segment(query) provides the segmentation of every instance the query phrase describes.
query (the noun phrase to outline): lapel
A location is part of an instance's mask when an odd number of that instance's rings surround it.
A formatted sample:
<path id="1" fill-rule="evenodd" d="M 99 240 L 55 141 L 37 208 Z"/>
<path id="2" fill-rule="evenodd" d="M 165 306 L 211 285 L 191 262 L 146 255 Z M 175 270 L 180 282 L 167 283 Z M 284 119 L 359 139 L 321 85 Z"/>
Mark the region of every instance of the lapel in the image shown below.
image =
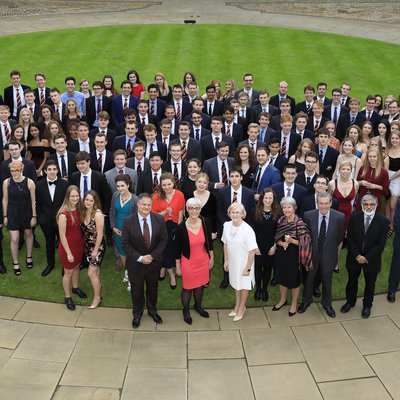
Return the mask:
<path id="1" fill-rule="evenodd" d="M 329 237 L 332 236 L 334 229 L 335 225 L 336 217 L 332 211 L 332 209 L 330 212 L 328 228 L 326 234 L 326 241 L 328 241 Z"/>

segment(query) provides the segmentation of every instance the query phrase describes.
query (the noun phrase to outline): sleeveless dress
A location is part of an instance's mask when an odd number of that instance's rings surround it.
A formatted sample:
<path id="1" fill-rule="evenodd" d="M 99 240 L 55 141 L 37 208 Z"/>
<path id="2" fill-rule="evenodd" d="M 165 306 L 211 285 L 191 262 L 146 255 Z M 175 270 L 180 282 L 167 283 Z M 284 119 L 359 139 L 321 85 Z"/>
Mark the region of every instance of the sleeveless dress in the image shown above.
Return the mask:
<path id="1" fill-rule="evenodd" d="M 131 204 L 132 198 L 126 203 L 121 207 L 120 196 L 118 196 L 115 202 L 116 218 L 116 228 L 122 232 L 123 223 L 126 218 L 131 215 Z M 126 257 L 126 253 L 123 248 L 122 243 L 121 237 L 113 233 L 113 240 L 119 254 Z"/>
<path id="2" fill-rule="evenodd" d="M 210 278 L 209 269 L 209 255 L 208 255 L 204 245 L 205 241 L 205 236 L 202 224 L 200 224 L 200 231 L 196 234 L 187 229 L 189 239 L 190 251 L 190 259 L 188 259 L 182 255 L 181 260 L 182 279 L 183 289 L 195 289 L 208 283 Z"/>
<path id="3" fill-rule="evenodd" d="M 356 194 L 354 185 L 354 181 L 352 178 L 352 188 L 349 194 L 345 197 L 341 194 L 337 187 L 337 179 L 335 179 L 335 189 L 332 195 L 332 197 L 336 199 L 338 202 L 338 211 L 342 212 L 345 216 L 345 230 L 347 231 L 351 214 L 352 213 L 353 203 Z"/>
<path id="4" fill-rule="evenodd" d="M 31 153 L 32 157 L 32 161 L 34 162 L 36 170 L 38 170 L 44 159 L 44 155 L 45 151 L 50 153 L 50 149 L 49 147 L 41 146 L 28 146 L 28 151 Z"/>
<path id="5" fill-rule="evenodd" d="M 388 169 L 389 178 L 395 174 L 399 169 L 400 171 L 400 158 L 393 158 L 389 156 L 389 171 Z M 398 177 L 391 181 L 390 180 L 389 187 L 391 195 L 398 196 L 400 196 L 400 177 Z"/>
<path id="6" fill-rule="evenodd" d="M 63 246 L 61 240 L 59 243 L 58 254 L 64 268 L 67 269 L 72 269 L 76 266 L 80 264 L 84 254 L 84 242 L 81 227 L 81 223 L 77 210 L 69 212 L 65 211 L 59 214 L 65 215 L 67 220 L 66 229 L 66 238 L 71 252 L 74 258 L 74 260 L 71 264 L 68 260 L 66 252 Z"/>
<path id="7" fill-rule="evenodd" d="M 91 254 L 95 246 L 97 238 L 97 232 L 96 223 L 93 217 L 88 224 L 83 223 L 81 224 L 83 232 L 84 237 L 84 241 L 85 255 L 88 259 L 91 258 Z M 102 261 L 104 256 L 105 250 L 105 243 L 103 238 L 98 250 L 98 255 L 96 260 L 91 262 L 91 264 L 100 267 Z"/>
<path id="8" fill-rule="evenodd" d="M 305 164 L 301 163 L 296 160 L 295 161 L 296 169 L 298 174 L 305 171 Z"/>
<path id="9" fill-rule="evenodd" d="M 32 207 L 31 198 L 28 186 L 28 178 L 24 178 L 22 182 L 16 182 L 11 178 L 9 179 L 8 194 L 8 208 L 5 214 L 8 218 L 8 224 L 7 228 L 10 230 L 31 229 L 30 223 L 32 216 Z"/>

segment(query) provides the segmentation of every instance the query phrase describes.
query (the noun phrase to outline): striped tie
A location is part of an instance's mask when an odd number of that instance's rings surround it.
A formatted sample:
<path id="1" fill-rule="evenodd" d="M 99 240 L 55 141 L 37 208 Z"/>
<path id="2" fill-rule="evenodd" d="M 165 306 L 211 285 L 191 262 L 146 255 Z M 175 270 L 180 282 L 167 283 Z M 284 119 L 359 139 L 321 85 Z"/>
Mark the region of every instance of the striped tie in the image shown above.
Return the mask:
<path id="1" fill-rule="evenodd" d="M 281 148 L 281 153 L 286 159 L 286 137 L 284 136 Z"/>
<path id="2" fill-rule="evenodd" d="M 17 107 L 20 108 L 22 104 L 21 97 L 19 91 L 19 89 L 16 89 L 16 95 L 17 103 Z"/>
<path id="3" fill-rule="evenodd" d="M 41 88 L 40 95 L 40 105 L 43 105 L 45 102 L 44 90 L 42 89 Z"/>
<path id="4" fill-rule="evenodd" d="M 182 141 L 182 145 L 181 156 L 182 160 L 185 160 L 187 156 L 187 152 L 186 141 Z"/>
<path id="5" fill-rule="evenodd" d="M 180 121 L 181 119 L 181 106 L 179 102 L 177 104 L 176 119 Z"/>

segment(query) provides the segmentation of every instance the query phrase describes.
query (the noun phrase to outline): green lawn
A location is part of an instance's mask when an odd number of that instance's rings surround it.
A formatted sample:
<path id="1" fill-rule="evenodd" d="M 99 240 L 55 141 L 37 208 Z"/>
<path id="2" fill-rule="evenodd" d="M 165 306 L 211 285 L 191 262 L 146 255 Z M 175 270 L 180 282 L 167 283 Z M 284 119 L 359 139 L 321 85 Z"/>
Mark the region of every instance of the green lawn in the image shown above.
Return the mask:
<path id="1" fill-rule="evenodd" d="M 388 94 L 392 92 L 394 79 L 399 73 L 394 58 L 399 46 L 370 40 L 296 30 L 245 26 L 213 25 L 179 26 L 169 25 L 126 26 L 64 30 L 2 37 L 2 47 L 7 49 L 7 57 L 3 57 L 0 66 L 0 89 L 9 85 L 8 74 L 13 69 L 19 69 L 22 73 L 24 83 L 34 86 L 33 75 L 40 70 L 46 74 L 48 86 L 57 86 L 63 90 L 66 75 L 73 75 L 79 80 L 84 77 L 91 81 L 101 79 L 104 74 L 111 73 L 117 83 L 126 78 L 127 70 L 134 68 L 139 71 L 142 82 L 146 85 L 153 81 L 154 74 L 159 71 L 165 74 L 170 84 L 181 82 L 183 74 L 188 69 L 196 75 L 202 92 L 211 79 L 219 79 L 223 83 L 225 79 L 234 78 L 240 84 L 244 72 L 253 72 L 256 88 L 266 88 L 275 95 L 278 81 L 285 79 L 290 83 L 289 93 L 299 100 L 303 100 L 303 88 L 306 84 L 326 81 L 330 89 L 346 81 L 352 85 L 352 95 L 360 96 L 363 100 L 368 93 Z M 39 229 L 38 237 L 43 249 L 34 252 L 35 269 L 27 270 L 23 265 L 21 277 L 15 277 L 11 270 L 7 232 L 3 245 L 8 274 L 0 276 L 0 294 L 5 295 L 53 301 L 63 301 L 60 268 L 44 279 L 39 274 L 45 266 L 44 240 Z M 122 281 L 122 273 L 116 273 L 113 268 L 114 262 L 112 251 L 108 252 L 102 267 L 103 295 L 104 305 L 130 307 L 130 297 Z M 216 245 L 216 266 L 213 271 L 210 287 L 205 291 L 204 306 L 209 307 L 231 307 L 234 301 L 232 289 L 222 290 L 217 287 L 222 277 L 219 245 Z M 177 290 L 172 292 L 166 279 L 161 282 L 159 308 L 180 308 L 180 282 Z M 343 264 L 345 252 L 341 252 L 340 273 L 334 275 L 333 298 L 343 298 L 347 275 Z M 387 285 L 387 278 L 391 255 L 391 243 L 388 243 L 384 256 L 383 270 L 379 277 L 376 291 L 385 292 Z M 278 298 L 278 288 L 272 288 L 269 304 L 274 304 Z M 82 276 L 81 286 L 90 293 L 90 284 L 86 276 Z M 25 254 L 22 250 L 20 259 L 24 260 Z"/>

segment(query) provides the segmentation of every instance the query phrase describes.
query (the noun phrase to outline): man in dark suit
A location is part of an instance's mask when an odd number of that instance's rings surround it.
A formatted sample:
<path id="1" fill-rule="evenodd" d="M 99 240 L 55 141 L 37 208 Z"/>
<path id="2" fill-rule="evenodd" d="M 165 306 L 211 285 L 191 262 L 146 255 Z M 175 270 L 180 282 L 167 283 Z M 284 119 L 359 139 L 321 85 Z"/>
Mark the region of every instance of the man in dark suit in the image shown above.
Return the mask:
<path id="1" fill-rule="evenodd" d="M 61 94 L 59 89 L 54 87 L 50 89 L 50 100 L 49 104 L 52 108 L 54 111 L 55 116 L 62 122 L 65 114 L 66 112 L 66 106 L 61 100 Z"/>
<path id="2" fill-rule="evenodd" d="M 381 116 L 375 110 L 375 103 L 376 103 L 374 95 L 368 95 L 366 99 L 365 108 L 364 110 L 360 111 L 360 115 L 361 113 L 366 119 L 372 123 L 374 130 L 374 134 L 378 136 L 378 125 L 381 119 Z"/>
<path id="3" fill-rule="evenodd" d="M 171 142 L 169 149 L 169 160 L 164 162 L 162 165 L 162 171 L 169 172 L 173 174 L 176 187 L 180 190 L 183 179 L 186 175 L 186 163 L 182 160 L 181 156 L 182 152 L 182 148 L 181 144 L 179 140 L 174 140 L 176 141 Z"/>
<path id="4" fill-rule="evenodd" d="M 202 152 L 201 144 L 196 140 L 190 137 L 190 125 L 187 121 L 182 121 L 179 127 L 178 135 L 178 139 L 180 142 L 182 148 L 181 152 L 181 156 L 183 161 L 187 161 L 193 158 L 195 158 L 201 161 L 203 157 Z"/>
<path id="5" fill-rule="evenodd" d="M 150 124 L 154 125 L 156 128 L 156 132 L 157 130 L 158 122 L 156 117 L 154 115 L 150 115 L 148 112 L 148 104 L 146 100 L 139 100 L 137 107 L 137 115 L 136 119 L 138 126 L 138 131 L 137 135 L 140 137 L 143 137 L 143 129 L 145 125 Z"/>
<path id="6" fill-rule="evenodd" d="M 243 77 L 243 81 L 244 87 L 239 89 L 235 92 L 235 98 L 237 99 L 240 93 L 244 92 L 248 95 L 249 101 L 249 107 L 251 107 L 257 105 L 259 101 L 259 91 L 255 90 L 253 87 L 253 75 L 250 73 L 246 73 Z"/>
<path id="7" fill-rule="evenodd" d="M 263 142 L 267 145 L 269 144 L 271 137 L 276 131 L 269 126 L 271 120 L 271 116 L 269 113 L 265 112 L 261 112 L 259 115 L 258 119 L 258 123 L 260 127 L 260 129 L 259 140 Z"/>
<path id="8" fill-rule="evenodd" d="M 11 113 L 11 117 L 16 120 L 17 114 L 19 108 L 25 105 L 24 95 L 23 93 L 25 89 L 30 89 L 30 87 L 25 85 L 21 85 L 21 76 L 20 71 L 14 70 L 10 72 L 10 78 L 12 82 L 12 85 L 4 89 L 4 102 L 9 108 Z"/>
<path id="9" fill-rule="evenodd" d="M 287 95 L 288 87 L 288 83 L 284 81 L 280 81 L 278 85 L 278 94 L 274 96 L 272 96 L 270 100 L 270 104 L 274 105 L 275 107 L 280 108 L 280 104 L 283 98 L 284 99 L 289 99 L 290 101 L 290 105 L 291 113 L 294 113 L 296 104 L 295 99 Z"/>
<path id="10" fill-rule="evenodd" d="M 205 115 L 208 119 L 209 117 L 210 116 L 204 114 L 200 111 L 193 110 L 190 117 L 191 119 L 191 127 L 190 136 L 198 141 L 199 141 L 204 137 L 211 134 L 211 131 L 205 128 L 202 123 L 203 122 L 203 118 Z"/>
<path id="11" fill-rule="evenodd" d="M 239 124 L 234 123 L 234 110 L 232 106 L 227 106 L 224 111 L 223 118 L 222 133 L 230 137 L 232 137 L 235 147 L 236 148 L 240 142 L 244 139 L 244 134 L 242 126 Z"/>
<path id="12" fill-rule="evenodd" d="M 259 117 L 262 112 L 267 113 L 271 116 L 278 115 L 279 113 L 279 109 L 273 105 L 269 104 L 270 99 L 268 91 L 264 90 L 260 90 L 259 93 L 258 97 L 259 103 L 255 105 L 252 106 L 253 116 L 254 114 L 254 120 L 257 121 L 259 120 Z"/>
<path id="13" fill-rule="evenodd" d="M 165 116 L 165 109 L 166 103 L 164 100 L 158 99 L 158 88 L 156 84 L 150 84 L 147 88 L 149 98 L 148 103 L 148 110 L 149 116 L 154 116 L 159 123 Z"/>
<path id="14" fill-rule="evenodd" d="M 145 153 L 145 157 L 149 159 L 151 152 L 158 152 L 161 156 L 164 161 L 167 159 L 167 146 L 163 143 L 161 141 L 157 141 L 157 137 L 156 128 L 153 124 L 148 124 L 143 127 L 143 133 L 144 133 L 146 149 Z"/>
<path id="15" fill-rule="evenodd" d="M 193 111 L 192 110 L 191 114 L 185 117 L 185 121 L 186 121 L 190 122 L 193 126 L 194 122 L 192 118 L 193 113 L 195 110 L 201 117 L 201 121 L 197 122 L 197 127 L 200 123 L 202 127 L 207 130 L 210 130 L 211 118 L 208 114 L 203 112 L 203 109 L 204 105 L 202 97 L 198 96 L 193 100 L 192 104 L 193 106 Z"/>
<path id="16" fill-rule="evenodd" d="M 37 86 L 34 90 L 35 99 L 35 103 L 39 106 L 41 106 L 45 104 L 47 104 L 51 105 L 50 94 L 50 89 L 46 87 L 46 78 L 44 74 L 42 73 L 36 73 L 34 77 Z"/>
<path id="17" fill-rule="evenodd" d="M 260 128 L 258 124 L 254 123 L 252 123 L 248 126 L 248 130 L 247 133 L 248 139 L 244 140 L 238 144 L 248 144 L 253 151 L 255 155 L 256 153 L 258 148 L 261 147 L 267 147 L 265 142 L 262 141 L 258 139 L 259 137 Z"/>
<path id="18" fill-rule="evenodd" d="M 351 99 L 350 99 L 349 95 L 351 88 L 349 84 L 347 83 L 343 83 L 340 88 L 341 92 L 341 97 L 340 101 L 342 105 L 348 108 L 349 108 L 350 102 Z"/>
<path id="19" fill-rule="evenodd" d="M 97 133 L 104 133 L 106 137 L 107 141 L 107 145 L 106 146 L 107 150 L 111 151 L 112 149 L 113 144 L 114 140 L 116 137 L 116 131 L 112 129 L 109 128 L 109 124 L 110 120 L 109 114 L 105 111 L 102 111 L 98 113 L 98 127 L 90 131 L 89 134 L 90 139 L 94 139 Z"/>
<path id="20" fill-rule="evenodd" d="M 40 106 L 35 103 L 35 95 L 33 90 L 31 89 L 25 89 L 24 91 L 24 95 L 25 105 L 24 105 L 18 109 L 17 116 L 18 121 L 21 110 L 25 109 L 25 108 L 29 110 L 32 116 L 34 121 L 37 122 L 39 117 L 40 117 Z"/>
<path id="21" fill-rule="evenodd" d="M 332 306 L 332 275 L 338 261 L 338 248 L 342 241 L 345 233 L 344 228 L 345 219 L 343 214 L 335 210 L 331 209 L 332 203 L 332 196 L 327 192 L 322 192 L 317 195 L 318 210 L 312 210 L 305 213 L 304 220 L 310 229 L 312 241 L 312 255 L 313 269 L 307 272 L 304 288 L 302 302 L 298 308 L 298 313 L 304 313 L 312 301 L 313 291 L 317 275 L 320 274 L 322 282 L 322 299 L 321 303 L 329 317 L 335 318 L 336 314 Z"/>
<path id="22" fill-rule="evenodd" d="M 161 132 L 157 134 L 157 141 L 159 141 L 166 145 L 168 149 L 170 145 L 170 143 L 178 138 L 178 136 L 171 133 L 171 122 L 166 118 L 165 118 L 160 121 L 160 128 Z"/>
<path id="23" fill-rule="evenodd" d="M 110 170 L 114 168 L 113 153 L 107 150 L 106 151 L 107 139 L 104 133 L 99 132 L 96 135 L 94 140 L 95 150 L 90 153 L 90 166 L 92 170 L 98 171 L 102 173 L 105 173 Z"/>
<path id="24" fill-rule="evenodd" d="M 178 84 L 174 84 L 176 85 L 173 85 L 173 99 L 169 104 L 174 106 L 176 120 L 179 121 L 184 121 L 185 117 L 191 113 L 192 109 L 192 104 L 186 101 L 183 101 L 183 89 L 182 85 Z"/>
<path id="25" fill-rule="evenodd" d="M 305 112 L 298 112 L 294 117 L 295 128 L 292 131 L 296 133 L 301 136 L 301 140 L 306 138 L 310 139 L 314 144 L 315 141 L 315 136 L 314 132 L 307 129 L 306 128 L 309 117 L 308 116 Z"/>
<path id="26" fill-rule="evenodd" d="M 222 118 L 217 116 L 218 117 L 212 117 L 211 126 L 211 135 L 204 136 L 200 141 L 203 159 L 207 160 L 217 156 L 217 148 L 219 143 L 223 142 L 229 146 L 229 157 L 234 157 L 235 150 L 234 143 L 232 138 L 222 133 Z"/>
<path id="27" fill-rule="evenodd" d="M 4 104 L 3 104 L 1 105 L 0 106 L 0 143 L 1 149 L 3 149 L 5 144 L 11 139 L 11 135 L 12 129 L 16 122 L 14 120 L 10 119 L 10 111 L 8 106 Z M 0 150 L 0 161 L 4 161 L 4 152 Z"/>
<path id="28" fill-rule="evenodd" d="M 128 271 L 129 280 L 131 284 L 131 293 L 133 308 L 133 318 L 132 325 L 134 329 L 138 329 L 143 314 L 145 301 L 144 288 L 146 283 L 146 300 L 147 312 L 158 325 L 163 322 L 157 311 L 158 281 L 162 264 L 163 254 L 168 241 L 168 237 L 166 227 L 163 216 L 155 213 L 151 213 L 152 199 L 148 193 L 139 194 L 139 199 L 137 204 L 138 212 L 125 219 L 122 231 L 122 244 L 126 254 L 126 267 Z"/>
<path id="29" fill-rule="evenodd" d="M 132 89 L 132 85 L 130 81 L 126 80 L 121 83 L 122 94 L 113 97 L 112 102 L 112 121 L 114 126 L 118 126 L 124 122 L 124 109 L 130 108 L 136 110 L 137 105 L 139 98 L 131 94 Z"/>
<path id="30" fill-rule="evenodd" d="M 309 118 L 313 115 L 312 105 L 313 107 L 315 90 L 313 86 L 309 85 L 308 85 L 304 87 L 304 91 L 305 101 L 296 104 L 295 110 L 295 114 L 296 114 L 300 112 L 306 113 Z"/>
<path id="31" fill-rule="evenodd" d="M 383 120 L 387 119 L 390 124 L 394 121 L 399 119 L 400 118 L 399 107 L 399 103 L 395 100 L 394 100 L 389 103 L 388 108 L 389 113 L 382 116 L 381 119 Z"/>
<path id="32" fill-rule="evenodd" d="M 351 215 L 347 235 L 347 245 L 348 251 L 346 259 L 346 266 L 348 273 L 348 281 L 346 287 L 346 303 L 341 307 L 341 312 L 346 313 L 357 303 L 358 279 L 362 270 L 364 274 L 365 284 L 362 314 L 363 319 L 370 317 L 374 296 L 376 278 L 381 268 L 381 260 L 387 238 L 387 234 L 389 226 L 389 221 L 383 215 L 376 211 L 378 202 L 376 197 L 366 193 L 361 200 L 362 208 L 363 212 L 356 212 Z"/>
<path id="33" fill-rule="evenodd" d="M 357 111 L 360 105 L 360 100 L 357 98 L 351 98 L 349 104 L 350 112 L 347 114 L 341 116 L 338 121 L 336 132 L 336 137 L 342 142 L 346 134 L 347 129 L 352 125 L 356 125 L 361 128 L 362 124 L 366 121 L 366 117 Z"/>
<path id="34" fill-rule="evenodd" d="M 285 115 L 291 115 L 291 109 L 290 100 L 288 99 L 282 99 L 280 103 L 280 108 L 279 106 L 280 114 L 274 115 L 271 119 L 270 123 L 270 127 L 276 131 L 280 131 L 280 127 L 281 117 Z"/>
<path id="35" fill-rule="evenodd" d="M 306 127 L 309 131 L 313 131 L 316 136 L 316 134 L 320 128 L 321 129 L 328 120 L 327 118 L 322 115 L 324 110 L 323 103 L 320 101 L 314 101 L 312 108 L 312 114 L 308 119 L 308 121 Z"/>
<path id="36" fill-rule="evenodd" d="M 255 121 L 255 118 L 253 110 L 249 106 L 249 95 L 244 92 L 240 92 L 238 96 L 239 107 L 238 114 L 245 121 L 245 125 L 246 129 L 243 130 L 247 133 L 247 128 L 249 124 Z"/>
<path id="37" fill-rule="evenodd" d="M 134 156 L 127 159 L 126 162 L 126 166 L 136 171 L 139 178 L 143 171 L 144 172 L 150 170 L 150 164 L 149 159 L 144 157 L 146 147 L 144 141 L 135 141 L 133 148 L 133 152 Z"/>
<path id="38" fill-rule="evenodd" d="M 83 121 L 78 124 L 78 140 L 73 142 L 68 146 L 68 150 L 74 153 L 77 153 L 81 151 L 85 151 L 89 153 L 95 150 L 94 142 L 89 136 L 89 125 L 85 122 Z"/>
<path id="39" fill-rule="evenodd" d="M 247 131 L 248 121 L 244 118 L 242 118 L 239 114 L 240 105 L 238 100 L 236 99 L 232 99 L 230 100 L 230 104 L 233 108 L 235 113 L 234 120 L 234 122 L 241 125 L 243 129 L 243 131 Z"/>
<path id="40" fill-rule="evenodd" d="M 213 85 L 208 85 L 206 88 L 206 98 L 203 103 L 203 108 L 202 112 L 208 115 L 210 118 L 214 116 L 222 116 L 222 115 L 224 111 L 224 106 L 223 102 L 216 100 L 216 93 L 215 86 Z"/>
<path id="41" fill-rule="evenodd" d="M 115 126 L 116 134 L 116 136 L 121 136 L 125 135 L 125 128 L 127 123 L 130 122 L 135 122 L 136 124 L 136 111 L 130 108 L 127 108 L 123 110 L 124 122 L 120 124 Z"/>
<path id="42" fill-rule="evenodd" d="M 399 284 L 400 280 L 400 200 L 398 200 L 397 203 L 393 221 L 393 226 L 395 231 L 395 235 L 393 241 L 393 253 L 391 263 L 390 271 L 388 281 L 388 289 L 387 300 L 392 303 L 396 300 L 395 294 L 398 289 Z"/>
<path id="43" fill-rule="evenodd" d="M 269 155 L 269 163 L 279 170 L 282 175 L 284 164 L 285 166 L 288 162 L 287 158 L 285 158 L 280 152 L 280 138 L 274 137 L 272 138 L 271 138 L 268 145 Z"/>
<path id="44" fill-rule="evenodd" d="M 307 195 L 313 195 L 315 191 L 314 184 L 318 175 L 316 171 L 317 171 L 318 161 L 319 160 L 318 155 L 314 152 L 309 152 L 305 158 L 305 171 L 298 173 L 295 182 L 299 184 L 307 189 Z"/>
<path id="45" fill-rule="evenodd" d="M 281 130 L 272 135 L 271 138 L 275 137 L 279 139 L 281 144 L 280 151 L 281 155 L 287 159 L 289 159 L 296 151 L 301 139 L 300 135 L 292 132 L 292 125 L 293 119 L 291 115 L 283 115 L 280 117 L 281 123 L 280 121 Z"/>
<path id="46" fill-rule="evenodd" d="M 98 120 L 100 112 L 104 111 L 111 115 L 111 99 L 103 95 L 104 84 L 100 81 L 95 81 L 92 85 L 94 95 L 86 99 L 86 119 L 91 129 L 100 127 Z"/>
<path id="47" fill-rule="evenodd" d="M 133 157 L 133 148 L 135 143 L 141 140 L 136 136 L 137 130 L 137 126 L 136 122 L 128 121 L 125 125 L 125 135 L 116 137 L 113 143 L 112 152 L 113 152 L 119 149 L 125 150 L 128 158 Z"/>
<path id="48" fill-rule="evenodd" d="M 68 181 L 59 177 L 58 176 L 58 163 L 54 160 L 48 160 L 44 167 L 46 178 L 39 181 L 36 186 L 36 201 L 37 221 L 43 232 L 46 242 L 46 249 L 47 265 L 40 275 L 47 276 L 55 268 L 55 251 L 56 239 L 58 235 L 58 228 L 56 218 L 57 213 L 61 206 L 64 200 L 66 191 L 69 185 Z"/>
<path id="49" fill-rule="evenodd" d="M 167 104 L 167 106 L 165 108 L 165 117 L 170 121 L 171 125 L 171 133 L 175 135 L 178 135 L 178 132 L 179 126 L 181 122 L 176 118 L 175 109 L 173 104 Z"/>
<path id="50" fill-rule="evenodd" d="M 330 180 L 331 180 L 336 167 L 337 159 L 339 155 L 338 151 L 329 146 L 330 132 L 327 128 L 321 128 L 318 132 L 318 144 L 316 147 L 316 152 L 319 157 L 319 161 L 320 173 L 326 176 Z"/>
<path id="51" fill-rule="evenodd" d="M 327 87 L 327 83 L 323 82 L 319 82 L 317 85 L 317 94 L 318 95 L 314 96 L 314 100 L 318 100 L 323 102 L 324 106 L 325 107 L 331 104 L 331 99 L 330 99 L 326 97 Z"/>
<path id="52" fill-rule="evenodd" d="M 104 174 L 93 170 L 90 167 L 90 154 L 84 151 L 80 151 L 76 156 L 76 164 L 78 171 L 72 174 L 69 179 L 70 184 L 77 186 L 80 191 L 81 199 L 88 190 L 93 190 L 98 194 L 101 204 L 103 214 L 107 216 L 109 213 L 111 202 L 111 198 L 112 194 L 105 178 Z"/>
<path id="53" fill-rule="evenodd" d="M 323 116 L 332 121 L 337 125 L 337 124 L 339 117 L 349 112 L 349 109 L 341 104 L 340 100 L 341 98 L 341 91 L 339 88 L 335 88 L 331 91 L 332 97 L 332 102 L 328 105 L 324 106 Z"/>
<path id="54" fill-rule="evenodd" d="M 65 134 L 59 134 L 54 138 L 54 142 L 56 150 L 56 153 L 50 154 L 49 159 L 57 162 L 58 168 L 58 176 L 68 180 L 69 176 L 77 171 L 76 162 L 76 154 L 67 150 L 67 140 Z"/>
<path id="55" fill-rule="evenodd" d="M 138 180 L 137 194 L 143 193 L 147 193 L 152 194 L 158 189 L 161 175 L 163 172 L 161 167 L 163 162 L 161 155 L 157 152 L 153 152 L 150 156 L 149 163 L 150 161 L 150 169 L 146 171 L 146 170 L 141 173 Z"/>

